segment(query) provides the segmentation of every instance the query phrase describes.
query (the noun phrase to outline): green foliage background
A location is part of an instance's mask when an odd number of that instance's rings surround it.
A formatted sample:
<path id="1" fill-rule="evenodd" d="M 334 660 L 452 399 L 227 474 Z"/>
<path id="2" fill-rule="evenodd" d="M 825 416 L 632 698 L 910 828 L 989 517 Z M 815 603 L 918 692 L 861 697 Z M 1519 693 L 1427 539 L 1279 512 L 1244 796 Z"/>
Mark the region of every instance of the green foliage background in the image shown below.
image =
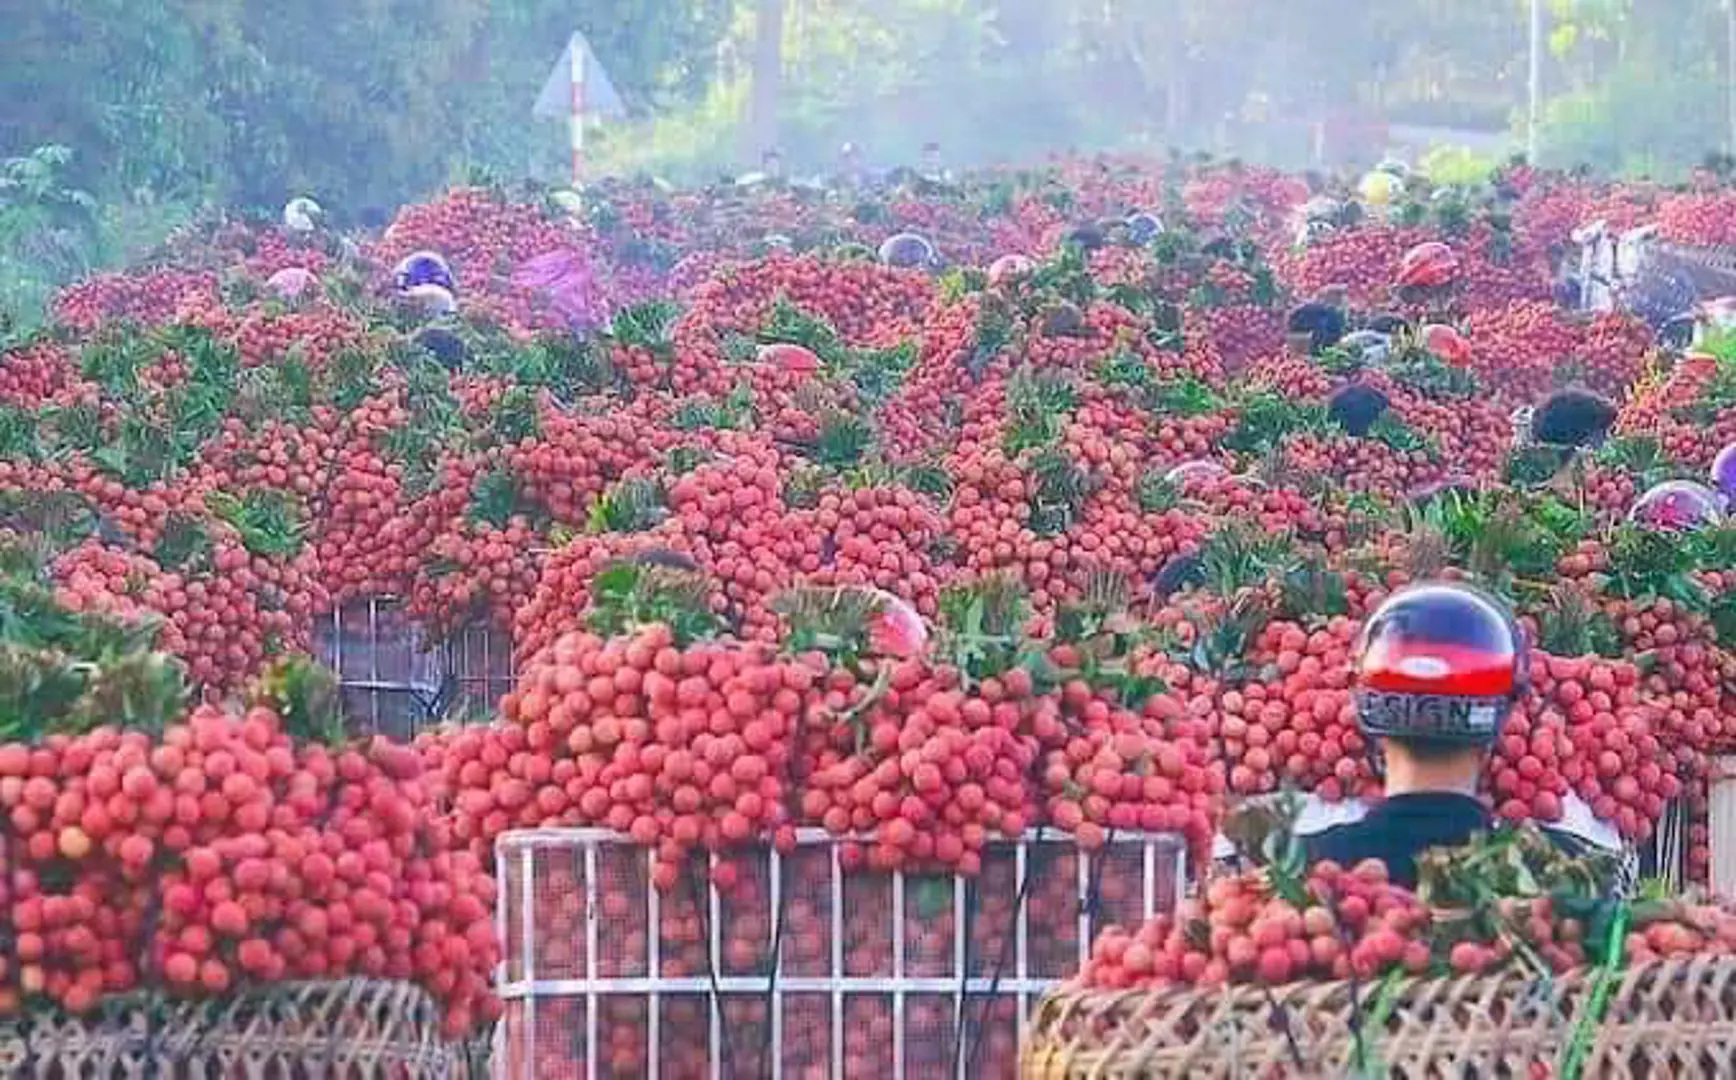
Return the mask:
<path id="1" fill-rule="evenodd" d="M 558 123 L 530 119 L 530 105 L 571 30 L 583 30 L 635 114 L 596 132 L 596 168 L 702 181 L 752 161 L 758 150 L 744 134 L 758 13 L 773 0 L 32 0 L 8 3 L 0 43 L 0 160 L 50 173 L 52 193 L 0 188 L 0 308 L 30 308 L 53 282 L 142 252 L 199 206 L 272 212 L 292 195 L 311 192 L 343 221 L 421 197 L 477 165 L 502 175 L 563 178 L 566 140 Z M 1306 159 L 1309 120 L 1360 108 L 1400 121 L 1504 129 L 1523 111 L 1527 0 L 1308 0 L 784 0 L 778 141 L 794 167 L 825 168 L 842 140 L 859 142 L 876 164 L 913 160 L 922 142 L 939 139 L 953 162 L 1020 161 L 1067 149 L 1205 147 L 1297 166 Z M 1726 139 L 1724 21 L 1721 0 L 1549 0 L 1548 162 L 1675 173 Z"/>

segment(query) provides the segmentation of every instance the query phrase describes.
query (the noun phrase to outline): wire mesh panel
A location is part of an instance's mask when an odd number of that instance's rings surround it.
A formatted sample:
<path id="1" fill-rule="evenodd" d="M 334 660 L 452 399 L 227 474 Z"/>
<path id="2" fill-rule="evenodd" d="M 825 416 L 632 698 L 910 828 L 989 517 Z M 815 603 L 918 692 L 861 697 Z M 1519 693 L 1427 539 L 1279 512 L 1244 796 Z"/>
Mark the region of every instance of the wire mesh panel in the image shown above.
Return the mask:
<path id="1" fill-rule="evenodd" d="M 511 690 L 514 677 L 509 636 L 485 626 L 468 628 L 446 643 L 431 643 L 398 599 L 380 598 L 352 602 L 316 621 L 314 635 L 315 655 L 337 673 L 346 717 L 357 730 L 408 739 L 426 726 L 454 717 L 488 714 L 500 697 Z"/>
<path id="2" fill-rule="evenodd" d="M 988 847 L 979 877 L 887 873 L 859 869 L 852 846 L 819 830 L 803 830 L 788 856 L 767 847 L 727 857 L 696 858 L 667 892 L 651 887 L 651 853 L 605 830 L 536 830 L 506 834 L 497 845 L 501 931 L 506 947 L 499 991 L 508 1004 L 499 1060 L 504 1080 L 547 1080 L 643 1077 L 652 1080 L 811 1080 L 989 1078 L 1014 1076 L 1028 1016 L 1043 993 L 1078 970 L 1097 931 L 1108 922 L 1135 923 L 1176 906 L 1185 880 L 1184 842 L 1168 835 L 1116 835 L 1098 854 L 1085 854 L 1059 834 L 1036 833 Z"/>
<path id="3" fill-rule="evenodd" d="M 1684 797 L 1667 802 L 1651 837 L 1639 847 L 1635 876 L 1646 879 L 1656 879 L 1667 885 L 1672 891 L 1680 889 L 1684 883 L 1692 878 L 1690 862 L 1693 830 L 1697 817 L 1690 798 Z"/>

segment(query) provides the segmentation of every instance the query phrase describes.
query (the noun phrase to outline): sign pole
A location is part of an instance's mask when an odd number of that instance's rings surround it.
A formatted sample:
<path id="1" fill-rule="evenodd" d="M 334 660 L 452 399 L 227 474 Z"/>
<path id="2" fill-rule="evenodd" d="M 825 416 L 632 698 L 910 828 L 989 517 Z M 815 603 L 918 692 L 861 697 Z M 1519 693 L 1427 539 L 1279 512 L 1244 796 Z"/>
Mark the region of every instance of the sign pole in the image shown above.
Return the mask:
<path id="1" fill-rule="evenodd" d="M 1528 163 L 1534 168 L 1538 166 L 1539 144 L 1542 104 L 1542 75 L 1544 44 L 1544 17 L 1543 0 L 1531 0 L 1529 38 L 1527 150 Z"/>
<path id="2" fill-rule="evenodd" d="M 1727 43 L 1727 54 L 1725 70 L 1729 129 L 1727 152 L 1736 156 L 1736 0 L 1725 0 Z"/>
<path id="3" fill-rule="evenodd" d="M 584 131 L 586 110 L 585 89 L 585 50 L 576 38 L 569 46 L 571 99 L 570 121 L 571 177 L 573 189 L 579 189 L 584 174 Z"/>

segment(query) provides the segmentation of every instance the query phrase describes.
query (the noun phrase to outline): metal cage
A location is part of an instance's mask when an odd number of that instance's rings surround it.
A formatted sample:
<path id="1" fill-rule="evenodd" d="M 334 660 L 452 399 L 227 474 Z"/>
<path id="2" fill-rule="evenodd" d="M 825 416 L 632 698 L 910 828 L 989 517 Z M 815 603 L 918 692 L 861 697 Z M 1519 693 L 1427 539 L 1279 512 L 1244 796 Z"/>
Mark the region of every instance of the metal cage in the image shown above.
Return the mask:
<path id="1" fill-rule="evenodd" d="M 1095 856 L 1080 850 L 1065 835 L 1037 829 L 1016 842 L 991 843 L 976 878 L 872 872 L 852 866 L 851 844 L 816 829 L 799 830 L 796 850 L 784 856 L 768 845 L 725 860 L 737 880 L 728 895 L 700 877 L 716 877 L 719 857 L 700 858 L 667 893 L 651 886 L 653 854 L 603 829 L 510 832 L 497 843 L 498 919 L 506 957 L 497 985 L 506 1010 L 495 1051 L 495 1074 L 505 1080 L 596 1080 L 632 1076 L 653 1080 L 986 1078 L 1013 1076 L 1029 1013 L 1043 993 L 1078 971 L 1102 925 L 1134 924 L 1178 905 L 1185 880 L 1185 844 L 1177 836 L 1118 834 Z"/>
<path id="2" fill-rule="evenodd" d="M 409 740 L 426 727 L 451 719 L 488 714 L 500 697 L 510 691 L 516 675 L 509 636 L 485 625 L 470 627 L 444 642 L 431 642 L 422 627 L 406 613 L 404 602 L 393 597 L 354 601 L 315 621 L 313 654 L 337 673 L 345 714 L 355 730 Z"/>

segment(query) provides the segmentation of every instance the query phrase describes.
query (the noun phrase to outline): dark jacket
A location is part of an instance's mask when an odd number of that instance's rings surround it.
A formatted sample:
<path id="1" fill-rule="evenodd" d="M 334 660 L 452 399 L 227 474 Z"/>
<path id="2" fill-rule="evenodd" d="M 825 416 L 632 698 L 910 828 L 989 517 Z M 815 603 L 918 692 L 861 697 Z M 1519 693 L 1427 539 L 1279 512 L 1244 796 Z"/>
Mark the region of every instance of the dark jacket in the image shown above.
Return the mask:
<path id="1" fill-rule="evenodd" d="M 1494 823 L 1493 814 L 1481 800 L 1460 793 L 1434 792 L 1397 795 L 1384 800 L 1359 821 L 1338 825 L 1302 839 L 1310 863 L 1330 860 L 1346 868 L 1370 858 L 1386 863 L 1392 883 L 1413 890 L 1417 884 L 1416 856 L 1429 848 L 1458 846 L 1468 842 L 1473 833 L 1490 830 Z M 1550 829 L 1548 836 L 1570 854 L 1583 854 L 1586 846 L 1574 836 Z"/>

